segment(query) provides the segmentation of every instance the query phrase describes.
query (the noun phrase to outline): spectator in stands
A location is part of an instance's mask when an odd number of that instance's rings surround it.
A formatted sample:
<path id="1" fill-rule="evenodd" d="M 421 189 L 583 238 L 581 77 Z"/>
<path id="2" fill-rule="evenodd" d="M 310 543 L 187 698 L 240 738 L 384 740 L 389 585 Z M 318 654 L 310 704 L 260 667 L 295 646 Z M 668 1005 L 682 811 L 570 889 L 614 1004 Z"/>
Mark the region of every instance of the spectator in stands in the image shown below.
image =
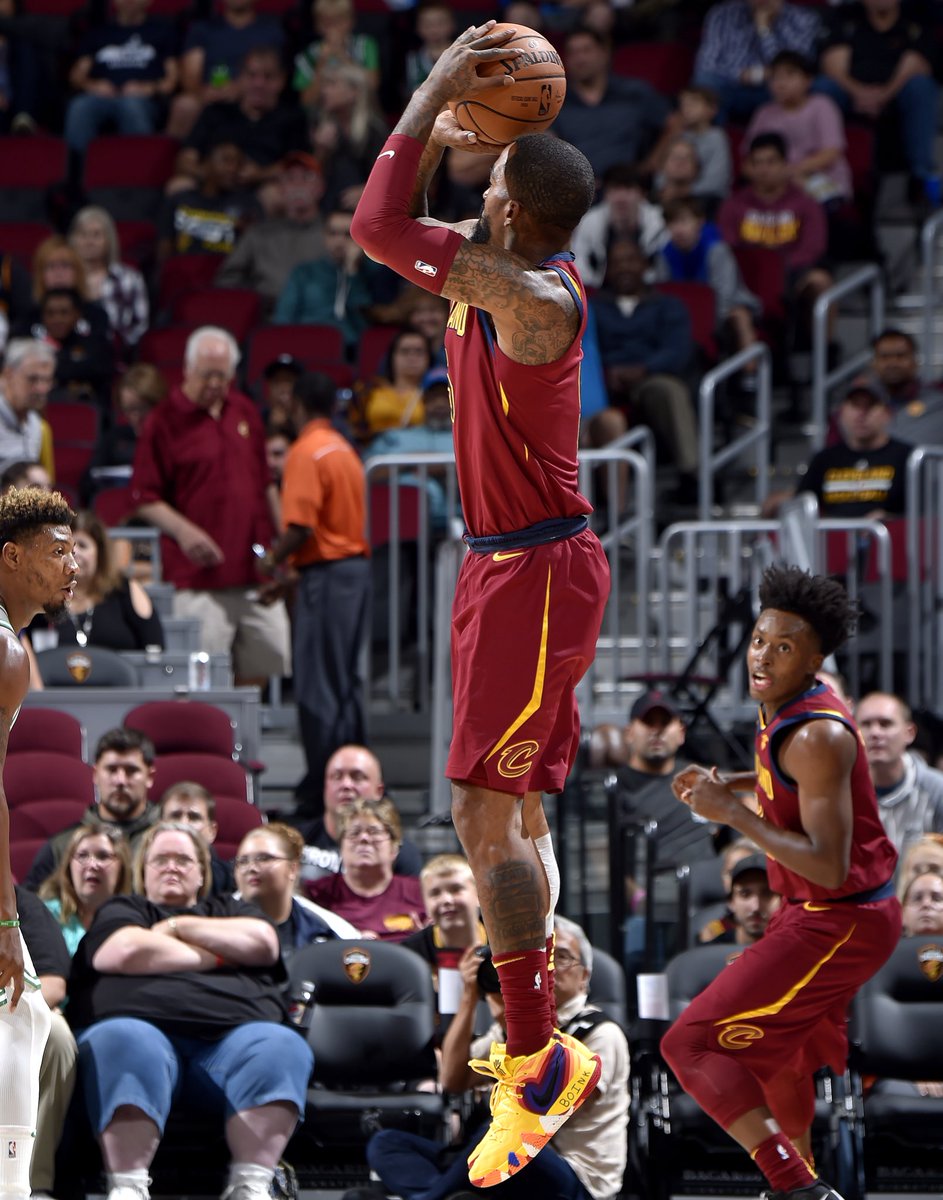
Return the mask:
<path id="1" fill-rule="evenodd" d="M 720 880 L 723 894 L 728 900 L 722 905 L 708 905 L 694 914 L 695 928 L 698 943 L 707 943 L 720 940 L 722 936 L 732 934 L 736 928 L 736 921 L 728 903 L 733 884 L 733 873 L 738 863 L 747 858 L 762 854 L 757 845 L 745 837 L 736 837 L 733 841 L 728 842 L 721 852 L 720 861 Z"/>
<path id="2" fill-rule="evenodd" d="M 302 112 L 280 101 L 285 84 L 285 73 L 279 50 L 266 45 L 247 52 L 237 78 L 237 97 L 233 100 L 208 104 L 198 119 L 178 156 L 176 170 L 178 176 L 167 185 L 170 192 L 182 186 L 180 177 L 189 180 L 198 179 L 198 164 L 211 146 L 222 141 L 235 142 L 244 153 L 238 177 L 239 186 L 255 190 L 259 200 L 267 212 L 275 211 L 279 201 L 278 178 L 281 160 L 288 151 L 304 150 L 306 146 L 306 127 Z"/>
<path id="3" fill-rule="evenodd" d="M 728 904 L 734 928 L 725 928 L 715 936 L 708 936 L 700 939 L 711 944 L 732 944 L 740 946 L 750 945 L 762 937 L 772 916 L 779 907 L 780 896 L 769 888 L 766 858 L 762 853 L 741 858 L 731 869 L 731 884 L 728 900 Z"/>
<path id="4" fill-rule="evenodd" d="M 0 354 L 4 350 L 11 328 L 27 319 L 32 305 L 31 284 L 30 275 L 18 256 L 0 251 Z"/>
<path id="5" fill-rule="evenodd" d="M 165 199 L 158 222 L 158 261 L 162 262 L 172 255 L 188 253 L 229 255 L 246 227 L 263 216 L 262 208 L 252 191 L 239 182 L 244 156 L 238 144 L 226 137 L 201 151 L 198 185 L 174 192 Z"/>
<path id="6" fill-rule="evenodd" d="M 732 248 L 756 246 L 779 250 L 783 256 L 790 295 L 809 312 L 815 298 L 832 285 L 831 274 L 821 265 L 827 249 L 827 223 L 822 207 L 807 192 L 792 181 L 785 142 L 779 134 L 765 133 L 757 136 L 750 144 L 747 159 L 751 182 L 733 193 L 721 206 L 717 221 L 724 239 Z"/>
<path id="7" fill-rule="evenodd" d="M 911 9 L 904 10 L 899 0 L 863 0 L 862 4 L 845 5 L 829 13 L 821 63 L 825 85 L 842 110 L 876 120 L 892 113 L 896 118 L 894 138 L 902 144 L 911 174 L 922 190 L 924 202 L 935 208 L 941 204 L 941 181 L 934 150 L 939 90 L 934 77 L 936 62 L 934 30 L 927 20 Z"/>
<path id="8" fill-rule="evenodd" d="M 159 805 L 159 820 L 186 826 L 198 834 L 209 847 L 212 882 L 209 895 L 223 896 L 233 892 L 233 871 L 231 865 L 220 858 L 213 847 L 218 834 L 215 801 L 211 793 L 200 784 L 190 781 L 182 781 L 173 785 L 164 792 Z"/>
<path id="9" fill-rule="evenodd" d="M 35 1200 L 50 1200 L 55 1180 L 55 1156 L 72 1096 L 76 1076 L 77 1046 L 61 1009 L 66 997 L 66 985 L 70 970 L 70 957 L 60 927 L 44 903 L 23 887 L 15 886 L 15 896 L 22 934 L 29 948 L 33 969 L 39 981 L 41 993 L 50 1011 L 50 1028 L 40 1065 L 38 1114 L 30 1168 L 31 1193 Z"/>
<path id="10" fill-rule="evenodd" d="M 728 345 L 732 342 L 736 352 L 756 343 L 757 337 L 754 321 L 761 309 L 759 301 L 744 285 L 735 257 L 714 223 L 706 221 L 703 203 L 695 198 L 672 201 L 665 209 L 665 217 L 670 239 L 657 255 L 655 261 L 655 279 L 709 284 L 715 295 L 718 332 Z M 749 378 L 755 381 L 755 367 Z"/>
<path id="11" fill-rule="evenodd" d="M 294 440 L 294 387 L 296 382 L 305 372 L 304 364 L 289 354 L 280 354 L 264 367 L 262 375 L 262 389 L 261 402 L 264 415 L 270 426 L 275 428 L 284 427 L 292 430 L 291 442 Z"/>
<path id="12" fill-rule="evenodd" d="M 83 484 L 83 495 L 87 500 L 97 489 L 92 473 L 96 467 L 127 467 L 130 473 L 138 437 L 149 413 L 160 404 L 167 394 L 167 382 L 157 368 L 146 363 L 136 363 L 116 379 L 115 387 L 115 407 L 119 419 L 107 425 L 100 434 L 91 458 L 86 480 Z"/>
<path id="13" fill-rule="evenodd" d="M 278 215 L 251 224 L 222 265 L 216 277 L 216 286 L 249 288 L 258 292 L 267 313 L 273 308 L 293 269 L 302 263 L 320 258 L 325 250 L 324 227 L 319 208 L 324 189 L 320 165 L 312 155 L 294 150 L 282 160 L 277 180 L 280 194 Z"/>
<path id="14" fill-rule="evenodd" d="M 651 264 L 638 243 L 622 239 L 609 246 L 606 287 L 592 302 L 610 406 L 590 419 L 590 437 L 594 445 L 605 445 L 622 435 L 629 426 L 629 414 L 639 423 L 650 425 L 663 445 L 667 444 L 680 478 L 674 499 L 680 503 L 693 502 L 697 494 L 697 438 L 696 419 L 688 386 L 683 378 L 691 366 L 694 350 L 689 316 L 682 300 L 653 291 L 644 280 Z"/>
<path id="15" fill-rule="evenodd" d="M 101 906 L 112 896 L 130 894 L 132 881 L 130 848 L 126 839 L 118 827 L 98 822 L 90 823 L 74 829 L 57 868 L 40 886 L 38 894 L 60 926 L 69 954 L 73 955 Z"/>
<path id="16" fill-rule="evenodd" d="M 663 157 L 661 168 L 656 172 L 653 182 L 653 198 L 661 207 L 663 212 L 666 205 L 677 199 L 693 198 L 697 181 L 701 172 L 701 166 L 697 150 L 694 144 L 680 135 L 668 144 Z"/>
<path id="17" fill-rule="evenodd" d="M 358 937 L 358 930 L 347 924 L 345 932 L 338 932 L 329 922 L 337 918 L 294 894 L 300 868 L 303 843 L 302 835 L 295 829 L 282 823 L 274 822 L 248 833 L 242 840 L 233 863 L 236 887 L 242 899 L 258 906 L 275 926 L 278 934 L 282 960 L 287 964 L 295 951 L 309 944 L 341 936 Z"/>
<path id="18" fill-rule="evenodd" d="M 878 334 L 872 342 L 873 352 L 871 371 L 876 381 L 886 394 L 892 407 L 893 417 L 891 432 L 893 436 L 914 446 L 943 444 L 943 392 L 940 388 L 921 379 L 918 367 L 916 342 L 911 335 L 899 329 L 887 327 Z"/>
<path id="19" fill-rule="evenodd" d="M 56 834 L 38 851 L 23 885 L 35 892 L 59 866 L 75 832 L 81 827 L 90 827 L 97 830 L 104 824 L 122 834 L 134 848 L 138 839 L 157 820 L 157 808 L 149 804 L 148 794 L 153 778 L 154 748 L 149 738 L 137 731 L 118 727 L 103 734 L 96 745 L 93 778 L 97 799 L 88 809 L 82 821 Z"/>
<path id="20" fill-rule="evenodd" d="M 365 535 L 366 494 L 363 466 L 352 445 L 331 424 L 335 395 L 333 380 L 313 372 L 296 381 L 294 393 L 299 436 L 288 455 L 281 489 L 282 531 L 262 561 L 262 570 L 274 572 L 287 560 L 299 576 L 293 615 L 294 697 L 298 707 L 301 738 L 307 769 L 299 790 L 303 795 L 315 789 L 323 778 L 330 757 L 339 746 L 363 740 L 365 730 L 363 687 L 359 664 L 367 628 L 371 583 L 369 548 Z"/>
<path id="21" fill-rule="evenodd" d="M 594 1093 L 528 1166 L 527 1184 L 509 1185 L 507 1195 L 551 1197 L 573 1200 L 603 1200 L 619 1193 L 626 1164 L 629 1115 L 629 1048 L 623 1030 L 588 1000 L 594 950 L 581 926 L 558 915 L 555 920 L 555 969 L 552 977 L 561 1033 L 579 1037 L 601 1061 L 601 1074 Z M 409 1200 L 422 1200 L 427 1196 L 471 1196 L 465 1148 L 446 1165 L 441 1144 L 394 1129 L 374 1134 L 367 1146 L 367 1161 L 388 1191 Z M 505 1040 L 501 993 L 487 996 L 496 1023 L 482 1037 L 472 1040 L 480 994 L 478 979 L 479 960 L 471 947 L 460 960 L 463 983 L 461 1003 L 443 1042 L 440 1081 L 442 1089 L 455 1094 L 482 1086 L 480 1071 L 489 1074 L 487 1056 L 492 1042 Z M 344 1200 L 362 1200 L 377 1192 L 348 1193 Z M 468 1149 L 476 1144 L 474 1136 L 467 1141 Z M 472 1067 L 468 1059 L 484 1059 Z"/>
<path id="22" fill-rule="evenodd" d="M 388 135 L 389 128 L 377 112 L 370 77 L 364 69 L 354 64 L 336 64 L 325 68 L 322 74 L 321 99 L 309 129 L 310 144 L 323 170 L 326 185 L 325 206 L 328 210 L 335 207 L 353 211 L 370 170 Z"/>
<path id="23" fill-rule="evenodd" d="M 855 709 L 855 719 L 863 738 L 869 769 L 877 794 L 881 817 L 886 833 L 901 853 L 925 834 L 943 833 L 943 774 L 927 765 L 925 761 L 908 749 L 917 734 L 910 708 L 900 697 L 874 691 L 862 698 Z"/>
<path id="24" fill-rule="evenodd" d="M 296 435 L 294 429 L 286 423 L 274 423 L 270 422 L 266 425 L 265 436 L 265 449 L 270 481 L 280 490 L 283 478 L 285 463 L 290 449 Z"/>
<path id="25" fill-rule="evenodd" d="M 35 487 L 47 492 L 52 490 L 52 484 L 47 471 L 39 462 L 29 461 L 16 461 L 7 466 L 0 475 L 0 496 L 12 488 Z"/>
<path id="26" fill-rule="evenodd" d="M 300 103 L 309 108 L 317 105 L 320 99 L 323 74 L 326 68 L 338 64 L 353 64 L 367 71 L 374 93 L 378 89 L 380 78 L 380 50 L 376 38 L 368 34 L 354 33 L 356 16 L 353 0 L 312 0 L 311 9 L 315 38 L 306 48 L 295 56 L 292 88 L 299 96 Z"/>
<path id="27" fill-rule="evenodd" d="M 381 455 L 402 455 L 431 452 L 448 454 L 452 452 L 452 422 L 447 369 L 443 366 L 431 367 L 423 378 L 422 393 L 423 423 L 388 430 L 377 435 L 363 451 L 364 462 Z M 446 492 L 441 480 L 445 477 L 446 468 L 428 467 L 425 477 L 429 520 L 434 535 L 445 534 L 450 514 L 448 507 Z M 421 478 L 415 471 L 399 471 L 398 483 L 408 486 L 419 486 Z"/>
<path id="28" fill-rule="evenodd" d="M 40 415 L 54 384 L 56 353 L 51 345 L 34 338 L 17 338 L 7 345 L 3 369 L 0 375 L 0 471 L 17 461 L 41 462 L 48 474 L 52 475 L 52 448 L 51 431 Z"/>
<path id="29" fill-rule="evenodd" d="M 937 871 L 928 871 L 913 877 L 907 885 L 901 898 L 903 923 L 902 932 L 904 936 L 943 936 L 943 876 Z"/>
<path id="30" fill-rule="evenodd" d="M 713 89 L 720 101 L 719 122 L 749 119 L 757 108 L 771 98 L 767 84 L 767 70 L 779 51 L 790 50 L 810 60 L 814 58 L 820 30 L 819 16 L 813 9 L 779 0 L 725 0 L 711 8 L 706 18 L 694 70 L 693 83 Z"/>
<path id="31" fill-rule="evenodd" d="M 104 208 L 97 206 L 86 206 L 73 218 L 68 239 L 83 263 L 88 298 L 101 303 L 108 317 L 111 331 L 125 351 L 136 345 L 149 326 L 149 301 L 146 283 L 140 271 L 120 261 L 120 251 L 117 231 L 114 220 Z"/>
<path id="32" fill-rule="evenodd" d="M 406 327 L 420 333 L 426 338 L 432 352 L 434 366 L 445 366 L 444 339 L 448 321 L 449 303 L 443 298 L 412 284 L 406 284 L 399 293 L 389 304 L 375 304 L 372 314 L 374 320 L 380 324 Z"/>
<path id="33" fill-rule="evenodd" d="M 709 88 L 690 86 L 680 91 L 678 110 L 666 121 L 664 134 L 645 165 L 651 170 L 656 170 L 662 166 L 667 150 L 680 135 L 694 146 L 699 167 L 692 189 L 694 196 L 702 197 L 708 202 L 718 202 L 730 192 L 732 172 L 730 145 L 726 132 L 714 124 L 718 110 L 717 95 Z"/>
<path id="34" fill-rule="evenodd" d="M 925 834 L 909 844 L 900 858 L 897 875 L 898 879 L 898 898 L 910 881 L 918 875 L 934 871 L 943 875 L 943 834 Z"/>
<path id="35" fill-rule="evenodd" d="M 371 281 L 374 270 L 350 235 L 351 212 L 333 211 L 326 217 L 324 235 L 325 251 L 321 256 L 298 265 L 291 272 L 284 287 L 278 297 L 272 317 L 273 324 L 321 324 L 332 325 L 340 330 L 350 353 L 355 352 L 360 336 L 369 324 L 366 314 L 375 301 Z"/>
<path id="36" fill-rule="evenodd" d="M 256 907 L 234 898 L 208 898 L 209 860 L 205 842 L 189 828 L 161 823 L 144 840 L 135 863 L 135 881 L 142 894 L 112 899 L 104 906 L 73 960 L 68 1014 L 79 1044 L 79 1082 L 93 1130 L 101 1146 L 111 1200 L 150 1200 L 148 1171 L 177 1091 L 174 1080 L 187 1077 L 186 1100 L 199 1111 L 218 1112 L 225 1120 L 225 1135 L 231 1157 L 226 1200 L 267 1200 L 277 1163 L 303 1111 L 313 1063 L 311 1051 L 295 1030 L 286 1027 L 285 978 L 276 932 Z"/>
<path id="37" fill-rule="evenodd" d="M 102 522 L 92 511 L 76 512 L 72 525 L 77 572 L 76 582 L 65 614 L 55 622 L 41 614 L 29 626 L 31 638 L 37 641 L 37 631 L 43 631 L 43 648 L 50 645 L 101 646 L 111 650 L 130 651 L 163 646 L 164 638 L 161 623 L 149 595 L 140 583 L 125 576 L 115 562 L 109 535 Z"/>
<path id="38" fill-rule="evenodd" d="M 109 334 L 95 331 L 83 316 L 83 300 L 77 289 L 70 287 L 52 287 L 46 291 L 40 304 L 39 322 L 31 328 L 32 336 L 48 341 L 56 350 L 55 386 L 57 392 L 65 392 L 66 398 L 87 401 L 107 410 L 114 369 L 114 344 Z"/>
<path id="39" fill-rule="evenodd" d="M 564 58 L 567 65 L 567 95 L 561 110 L 554 124 L 554 133 L 578 147 L 588 158 L 598 179 L 602 179 L 607 169 L 615 165 L 640 161 L 654 145 L 669 114 L 669 103 L 644 81 L 612 75 L 610 46 L 604 37 L 591 29 L 577 28 L 568 33 L 565 40 Z"/>
<path id="40" fill-rule="evenodd" d="M 110 326 L 107 313 L 101 304 L 89 298 L 84 266 L 80 257 L 66 239 L 57 234 L 44 239 L 35 250 L 32 261 L 33 306 L 24 319 L 15 324 L 14 332 L 22 335 L 41 319 L 40 307 L 47 291 L 53 288 L 70 288 L 78 291 L 82 299 L 82 316 L 87 324 L 89 331 L 97 335 L 108 336 Z"/>
<path id="41" fill-rule="evenodd" d="M 441 0 L 420 0 L 415 9 L 415 33 L 420 45 L 407 53 L 404 82 L 401 99 L 404 105 L 412 94 L 425 80 L 440 56 L 453 42 L 457 33 L 455 16 L 449 4 Z"/>
<path id="42" fill-rule="evenodd" d="M 605 281 L 608 249 L 613 241 L 628 239 L 637 241 L 646 255 L 650 257 L 668 240 L 661 208 L 647 200 L 641 176 L 637 168 L 623 164 L 615 164 L 602 175 L 602 200 L 587 212 L 574 233 L 571 246 L 584 283 L 592 287 L 600 287 Z"/>
<path id="43" fill-rule="evenodd" d="M 302 857 L 301 881 L 312 881 L 341 870 L 339 815 L 345 807 L 360 799 L 381 800 L 385 793 L 381 764 L 375 755 L 363 745 L 345 745 L 336 750 L 328 761 L 323 780 L 323 796 L 299 796 L 300 804 L 292 820 L 304 837 L 305 845 Z M 418 875 L 423 863 L 417 846 L 405 837 L 394 863 L 394 874 Z M 319 810 L 322 814 L 311 819 L 311 815 Z"/>
<path id="44" fill-rule="evenodd" d="M 302 885 L 303 891 L 310 899 L 351 922 L 360 932 L 361 937 L 400 942 L 427 923 L 420 884 L 416 877 L 394 874 L 393 866 L 402 840 L 400 817 L 391 800 L 385 798 L 377 800 L 358 799 L 343 807 L 338 815 L 342 871 Z"/>
<path id="45" fill-rule="evenodd" d="M 284 32 L 277 18 L 257 14 L 255 0 L 222 0 L 218 13 L 207 20 L 194 22 L 190 28 L 183 49 L 180 78 L 181 90 L 172 103 L 168 133 L 179 139 L 187 138 L 204 107 L 221 102 L 234 102 L 240 97 L 237 79 L 248 53 L 254 49 L 271 47 L 280 52 L 284 44 Z"/>
<path id="46" fill-rule="evenodd" d="M 425 417 L 422 398 L 423 381 L 432 364 L 431 349 L 423 334 L 404 328 L 394 335 L 379 375 L 365 385 L 355 404 L 356 411 L 352 416 L 352 424 L 358 437 L 366 441 L 383 432 L 421 426 Z"/>
<path id="47" fill-rule="evenodd" d="M 102 24 L 93 23 L 79 43 L 78 56 L 69 73 L 69 84 L 77 94 L 69 101 L 65 121 L 64 137 L 76 160 L 73 166 L 78 177 L 85 153 L 91 141 L 107 128 L 114 126 L 120 134 L 152 134 L 163 126 L 166 116 L 166 104 L 178 86 L 179 70 L 173 29 L 167 20 L 147 15 L 151 0 L 113 0 L 114 16 Z"/>
<path id="48" fill-rule="evenodd" d="M 252 549 L 254 542 L 270 543 L 276 517 L 278 494 L 268 477 L 262 423 L 255 403 L 232 387 L 240 354 L 234 338 L 226 330 L 204 325 L 188 338 L 182 381 L 146 421 L 137 445 L 130 495 L 140 517 L 162 530 L 164 575 L 175 586 L 174 614 L 201 620 L 201 646 L 210 653 L 232 653 L 236 683 L 264 683 L 271 675 L 284 675 L 289 669 L 289 638 L 287 614 L 281 600 L 266 606 L 258 601 L 257 560 Z"/>
<path id="49" fill-rule="evenodd" d="M 744 136 L 747 146 L 762 133 L 772 132 L 780 135 L 785 142 L 792 179 L 820 203 L 833 208 L 843 201 L 851 200 L 853 194 L 851 169 L 845 154 L 847 144 L 841 111 L 827 94 L 812 94 L 813 70 L 810 61 L 793 51 L 785 50 L 777 54 L 769 67 L 769 89 L 773 99 L 755 111 Z"/>

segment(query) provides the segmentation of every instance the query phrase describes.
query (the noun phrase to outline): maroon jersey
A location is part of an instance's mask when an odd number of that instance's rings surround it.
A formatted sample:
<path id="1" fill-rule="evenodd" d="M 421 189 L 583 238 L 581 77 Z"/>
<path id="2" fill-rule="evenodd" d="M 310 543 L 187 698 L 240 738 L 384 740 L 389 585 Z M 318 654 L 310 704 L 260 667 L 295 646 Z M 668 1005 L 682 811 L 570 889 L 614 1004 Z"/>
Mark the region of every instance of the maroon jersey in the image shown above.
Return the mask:
<path id="1" fill-rule="evenodd" d="M 784 733 L 807 721 L 824 719 L 835 720 L 848 727 L 858 742 L 857 756 L 851 772 L 853 823 L 849 873 L 838 888 L 827 888 L 810 881 L 769 858 L 769 880 L 771 888 L 790 899 L 811 900 L 834 900 L 877 889 L 890 880 L 896 867 L 897 853 L 884 831 L 860 733 L 846 707 L 824 684 L 817 682 L 814 686 L 785 705 L 766 722 L 761 708 L 757 727 L 755 747 L 757 784 L 756 793 L 764 817 L 778 827 L 799 832 L 801 827 L 798 791 L 794 780 L 787 776 L 778 762 L 778 752 Z"/>
<path id="2" fill-rule="evenodd" d="M 552 518 L 577 517 L 593 511 L 578 489 L 577 453 L 580 417 L 580 384 L 581 340 L 586 320 L 585 291 L 569 252 L 561 252 L 540 265 L 557 272 L 572 294 L 581 314 L 578 336 L 559 359 L 543 365 L 526 365 L 511 360 L 499 349 L 489 313 L 453 300 L 445 340 L 452 396 L 453 438 L 462 508 L 468 531 L 477 538 L 520 530 Z"/>

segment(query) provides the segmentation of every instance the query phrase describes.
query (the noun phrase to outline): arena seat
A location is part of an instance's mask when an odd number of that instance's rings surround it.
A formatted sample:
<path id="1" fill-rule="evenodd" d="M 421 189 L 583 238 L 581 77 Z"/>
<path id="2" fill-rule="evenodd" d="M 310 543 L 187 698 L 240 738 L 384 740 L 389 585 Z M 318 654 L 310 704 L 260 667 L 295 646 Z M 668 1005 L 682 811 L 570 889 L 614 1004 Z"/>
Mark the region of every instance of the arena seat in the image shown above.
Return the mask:
<path id="1" fill-rule="evenodd" d="M 61 646 L 42 651 L 35 656 L 44 682 L 49 687 L 74 687 L 78 686 L 135 688 L 138 684 L 137 670 L 117 652 L 102 647 L 88 646 L 83 648 Z"/>
<path id="2" fill-rule="evenodd" d="M 186 753 L 159 754 L 156 760 L 152 795 L 159 799 L 169 787 L 186 780 L 198 783 L 207 789 L 216 799 L 227 798 L 252 805 L 252 776 L 240 765 L 231 759 L 214 754 Z"/>
<path id="3" fill-rule="evenodd" d="M 75 801 L 86 807 L 95 802 L 91 767 L 72 756 L 47 749 L 24 751 L 8 756 L 3 770 L 4 788 L 10 812 L 22 805 L 54 801 Z"/>
<path id="4" fill-rule="evenodd" d="M 49 752 L 50 748 L 63 755 L 67 755 L 84 761 L 86 752 L 83 726 L 74 716 L 56 709 L 35 707 L 23 707 L 20 712 L 8 738 L 7 756 L 24 752 L 35 751 Z"/>
<path id="5" fill-rule="evenodd" d="M 29 268 L 36 249 L 41 242 L 53 235 L 54 231 L 49 225 L 39 221 L 0 221 L 0 251 L 10 254 L 20 261 L 24 267 Z"/>
<path id="6" fill-rule="evenodd" d="M 218 254 L 202 253 L 172 255 L 164 260 L 160 268 L 158 282 L 157 308 L 160 313 L 169 313 L 175 301 L 185 292 L 198 288 L 207 288 L 212 286 L 224 257 Z"/>
<path id="7" fill-rule="evenodd" d="M 151 328 L 143 336 L 138 347 L 138 360 L 158 367 L 166 376 L 176 371 L 182 371 L 186 344 L 193 330 L 190 326 L 171 326 L 163 328 Z"/>
<path id="8" fill-rule="evenodd" d="M 173 322 L 195 327 L 211 324 L 227 329 L 241 344 L 246 341 L 259 320 L 260 304 L 258 293 L 250 289 L 234 288 L 214 288 L 210 287 L 183 292 L 174 301 L 171 312 Z"/>
<path id="9" fill-rule="evenodd" d="M 378 326 L 368 327 L 360 338 L 357 363 L 357 375 L 360 380 L 365 381 L 380 372 L 382 362 L 398 330 L 395 326 Z"/>
<path id="10" fill-rule="evenodd" d="M 65 143 L 62 139 L 42 134 L 37 134 L 27 137 L 8 136 L 0 137 L 0 221 L 34 221 L 45 212 L 46 195 L 50 188 L 63 182 L 66 176 L 67 156 Z"/>
<path id="11" fill-rule="evenodd" d="M 675 296 L 683 302 L 690 318 L 692 334 L 694 341 L 701 351 L 707 364 L 712 364 L 716 362 L 718 354 L 715 336 L 717 326 L 716 295 L 713 288 L 707 283 L 676 281 L 665 281 L 655 284 L 656 290 L 664 294 Z"/>
<path id="12" fill-rule="evenodd" d="M 214 845 L 217 855 L 226 862 L 233 859 L 244 836 L 263 825 L 264 819 L 260 810 L 253 805 L 228 796 L 214 794 L 216 817 L 218 832 Z"/>
<path id="13" fill-rule="evenodd" d="M 695 47 L 673 42 L 635 42 L 615 48 L 612 56 L 611 69 L 614 75 L 642 80 L 664 95 L 674 99 L 690 80 L 694 65 Z"/>
<path id="14" fill-rule="evenodd" d="M 68 799 L 34 800 L 27 804 L 14 806 L 10 814 L 10 839 L 21 841 L 39 838 L 48 838 L 81 821 L 88 809 L 87 805 L 80 800 Z"/>
<path id="15" fill-rule="evenodd" d="M 44 847 L 48 838 L 11 839 L 10 846 L 10 859 L 12 873 L 15 881 L 19 882 L 27 877 L 38 852 Z"/>
<path id="16" fill-rule="evenodd" d="M 130 710 L 124 717 L 124 727 L 140 731 L 150 738 L 158 755 L 173 753 L 192 753 L 216 755 L 233 760 L 238 752 L 235 736 L 235 728 L 228 714 L 214 706 L 193 699 L 149 701 Z"/>
<path id="17" fill-rule="evenodd" d="M 118 135 L 97 137 L 90 144 L 86 153 L 83 180 L 84 188 L 90 202 L 104 206 L 116 220 L 157 220 L 163 203 L 163 189 L 172 174 L 179 146 L 175 139 L 162 135 Z"/>
<path id="18" fill-rule="evenodd" d="M 107 527 L 121 527 L 136 509 L 132 499 L 130 486 L 115 486 L 104 488 L 96 492 L 93 502 L 93 511 Z"/>
<path id="19" fill-rule="evenodd" d="M 328 372 L 330 367 L 343 366 L 348 378 L 351 372 L 344 362 L 344 348 L 343 337 L 338 329 L 330 325 L 298 324 L 262 326 L 253 332 L 245 366 L 245 382 L 250 389 L 261 377 L 265 367 L 280 355 L 288 354 L 299 360 L 306 368 Z"/>

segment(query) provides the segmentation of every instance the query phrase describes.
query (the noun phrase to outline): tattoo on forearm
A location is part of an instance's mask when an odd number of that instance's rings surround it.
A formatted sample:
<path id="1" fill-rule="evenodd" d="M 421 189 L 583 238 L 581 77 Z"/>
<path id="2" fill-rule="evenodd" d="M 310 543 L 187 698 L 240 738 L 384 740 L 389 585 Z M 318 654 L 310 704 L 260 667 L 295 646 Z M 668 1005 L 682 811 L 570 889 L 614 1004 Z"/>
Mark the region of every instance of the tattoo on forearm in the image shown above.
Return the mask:
<path id="1" fill-rule="evenodd" d="M 491 941 L 505 949 L 523 949 L 541 943 L 545 933 L 545 903 L 538 875 L 534 868 L 526 862 L 513 860 L 495 868 L 488 873 L 480 892 L 481 907 Z"/>

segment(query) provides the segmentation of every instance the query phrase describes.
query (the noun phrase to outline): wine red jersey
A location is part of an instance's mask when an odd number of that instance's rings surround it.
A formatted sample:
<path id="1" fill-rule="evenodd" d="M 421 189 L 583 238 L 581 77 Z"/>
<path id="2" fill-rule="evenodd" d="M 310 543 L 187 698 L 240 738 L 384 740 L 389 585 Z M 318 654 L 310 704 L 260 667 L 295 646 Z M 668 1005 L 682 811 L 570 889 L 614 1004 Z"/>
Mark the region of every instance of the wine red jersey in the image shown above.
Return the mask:
<path id="1" fill-rule="evenodd" d="M 489 313 L 453 300 L 445 339 L 451 392 L 455 457 L 463 514 L 469 532 L 477 538 L 520 530 L 552 518 L 580 516 L 592 512 L 590 503 L 579 493 L 577 458 L 580 415 L 580 386 L 581 340 L 586 320 L 585 290 L 569 252 L 560 252 L 540 265 L 557 273 L 573 295 L 581 316 L 578 335 L 560 358 L 544 365 L 527 365 L 513 361 L 500 350 Z"/>
<path id="2" fill-rule="evenodd" d="M 850 729 L 857 741 L 857 753 L 851 774 L 853 824 L 849 872 L 844 882 L 837 888 L 827 888 L 810 881 L 769 857 L 769 881 L 772 888 L 789 899 L 812 900 L 834 900 L 879 888 L 891 879 L 896 865 L 897 851 L 885 833 L 879 814 L 878 803 L 869 772 L 862 738 L 849 712 L 836 695 L 823 684 L 817 682 L 814 686 L 785 705 L 766 722 L 761 708 L 756 732 L 755 755 L 757 781 L 756 794 L 764 817 L 778 827 L 798 832 L 802 830 L 797 786 L 778 763 L 778 753 L 784 735 L 798 725 L 813 720 L 836 720 Z"/>

